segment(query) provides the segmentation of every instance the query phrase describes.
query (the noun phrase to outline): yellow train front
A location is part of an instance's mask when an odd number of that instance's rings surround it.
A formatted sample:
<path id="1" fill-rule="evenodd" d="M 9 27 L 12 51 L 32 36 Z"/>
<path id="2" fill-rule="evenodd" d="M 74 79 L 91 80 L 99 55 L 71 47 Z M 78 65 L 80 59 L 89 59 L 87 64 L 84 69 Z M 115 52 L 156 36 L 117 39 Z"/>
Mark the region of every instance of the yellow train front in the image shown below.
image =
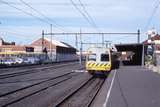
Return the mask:
<path id="1" fill-rule="evenodd" d="M 93 48 L 89 48 L 87 51 L 86 64 L 86 70 L 90 73 L 92 74 L 97 73 L 108 73 L 110 70 L 111 72 L 112 66 L 111 53 L 109 48 L 101 47 L 91 47 Z"/>

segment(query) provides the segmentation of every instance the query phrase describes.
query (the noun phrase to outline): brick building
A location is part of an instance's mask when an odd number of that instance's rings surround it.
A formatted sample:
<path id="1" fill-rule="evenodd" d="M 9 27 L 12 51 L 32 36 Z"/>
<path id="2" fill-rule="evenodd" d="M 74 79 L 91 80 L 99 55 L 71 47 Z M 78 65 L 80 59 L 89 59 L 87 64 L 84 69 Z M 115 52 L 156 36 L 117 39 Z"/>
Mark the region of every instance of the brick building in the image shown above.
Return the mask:
<path id="1" fill-rule="evenodd" d="M 16 43 L 14 42 L 10 42 L 12 43 L 6 42 L 1 38 L 0 39 L 0 55 L 7 55 L 20 54 L 30 52 L 34 52 L 34 48 L 31 46 L 24 46 L 26 45 L 23 46 L 14 44 Z"/>
<path id="2" fill-rule="evenodd" d="M 155 35 L 151 37 L 151 38 L 146 40 L 143 42 L 145 45 L 150 44 L 150 41 L 153 45 L 154 43 L 155 50 L 154 50 L 156 54 L 159 54 L 160 56 L 160 35 L 159 34 L 155 34 Z"/>
<path id="3" fill-rule="evenodd" d="M 76 54 L 76 49 L 66 43 L 55 40 L 50 41 L 52 40 L 48 39 L 49 38 L 41 38 L 39 39 L 38 39 L 32 42 L 31 45 L 33 48 L 34 46 L 34 51 L 37 53 L 42 53 L 42 51 L 47 53 L 47 54 L 49 58 L 50 59 L 54 61 L 54 60 L 58 61 L 67 60 L 65 61 L 75 59 L 77 57 Z"/>

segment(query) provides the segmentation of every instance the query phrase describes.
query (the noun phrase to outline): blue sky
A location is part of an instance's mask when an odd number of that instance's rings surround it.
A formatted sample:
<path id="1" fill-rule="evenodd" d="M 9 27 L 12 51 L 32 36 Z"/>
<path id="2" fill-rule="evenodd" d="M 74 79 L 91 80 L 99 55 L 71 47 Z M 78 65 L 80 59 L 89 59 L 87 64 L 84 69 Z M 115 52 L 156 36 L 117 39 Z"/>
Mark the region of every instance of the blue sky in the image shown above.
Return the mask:
<path id="1" fill-rule="evenodd" d="M 159 32 L 160 25 L 159 23 L 160 15 L 159 13 L 160 9 L 157 10 L 150 24 L 146 30 L 145 27 L 153 10 L 157 4 L 159 0 L 81 0 L 85 7 L 88 12 L 102 33 L 103 32 L 137 32 L 137 29 L 141 29 L 142 34 L 141 37 L 141 41 L 147 38 L 146 33 L 148 29 L 155 28 Z M 1 21 L 0 28 L 0 36 L 4 38 L 5 40 L 10 41 L 16 41 L 17 44 L 30 44 L 34 40 L 41 37 L 41 31 L 45 29 L 45 33 L 50 31 L 50 25 L 46 23 L 40 21 L 14 8 L 2 3 L 0 0 L 0 23 Z M 70 0 L 22 0 L 24 1 L 50 19 L 52 19 L 48 22 L 54 25 L 54 21 L 64 29 L 62 30 L 73 32 L 79 32 L 81 27 L 82 32 L 97 32 L 83 17 L 75 8 L 72 4 Z M 136 36 L 112 35 L 106 35 L 104 40 L 109 40 L 115 43 L 132 43 L 137 41 Z M 38 14 L 33 10 L 25 5 L 19 0 L 3 0 L 8 2 L 12 5 L 23 10 L 24 11 L 42 19 L 43 20 L 48 20 L 42 16 Z M 75 44 L 75 36 L 54 36 L 54 38 L 68 43 L 74 46 Z M 101 42 L 101 36 L 95 35 L 87 35 L 83 37 L 83 41 L 88 42 Z M 83 7 L 81 7 L 78 0 L 73 0 L 79 8 L 83 11 Z M 54 26 L 53 26 L 53 32 L 63 32 Z"/>

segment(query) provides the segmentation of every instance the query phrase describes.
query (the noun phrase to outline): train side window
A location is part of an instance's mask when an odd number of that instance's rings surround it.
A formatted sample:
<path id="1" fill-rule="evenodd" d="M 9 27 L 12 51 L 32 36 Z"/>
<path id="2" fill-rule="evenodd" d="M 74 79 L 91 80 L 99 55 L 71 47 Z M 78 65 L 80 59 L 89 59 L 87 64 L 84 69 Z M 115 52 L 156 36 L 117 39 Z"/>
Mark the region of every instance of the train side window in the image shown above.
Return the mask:
<path id="1" fill-rule="evenodd" d="M 109 61 L 109 54 L 101 54 L 101 61 Z"/>
<path id="2" fill-rule="evenodd" d="M 91 61 L 96 61 L 96 54 L 91 54 L 88 56 L 88 60 Z"/>

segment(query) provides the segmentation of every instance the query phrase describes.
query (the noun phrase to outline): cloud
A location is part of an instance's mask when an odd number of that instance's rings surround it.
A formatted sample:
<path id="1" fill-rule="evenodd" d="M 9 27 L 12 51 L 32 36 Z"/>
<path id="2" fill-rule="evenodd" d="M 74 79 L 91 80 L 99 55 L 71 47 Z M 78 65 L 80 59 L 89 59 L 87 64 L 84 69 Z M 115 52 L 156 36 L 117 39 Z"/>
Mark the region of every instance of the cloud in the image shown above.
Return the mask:
<path id="1" fill-rule="evenodd" d="M 86 8 L 86 9 L 90 14 L 97 25 L 101 31 L 106 32 L 136 32 L 138 28 L 143 29 L 157 2 L 152 0 L 139 0 L 141 1 L 135 0 L 81 0 L 84 4 Z M 23 0 L 26 2 L 53 21 L 49 23 L 57 22 L 55 23 L 57 23 L 63 27 L 63 29 L 66 29 L 73 32 L 79 32 L 80 28 L 85 32 L 96 32 L 95 28 L 92 27 L 75 8 L 71 5 L 70 0 L 56 0 L 52 1 L 48 0 Z M 4 4 L 0 3 L 1 8 L 0 11 L 0 20 L 3 24 L 0 24 L 0 31 L 3 32 L 10 30 L 9 31 L 24 35 L 24 37 L 22 37 L 28 39 L 28 35 L 31 38 L 27 41 L 31 41 L 37 37 L 38 38 L 41 34 L 42 29 L 45 29 L 48 33 L 50 30 L 50 25 L 46 23 L 40 21 L 28 15 Z M 44 20 L 46 20 L 46 18 L 45 18 L 20 2 L 19 0 L 6 0 L 6 1 L 15 6 Z M 157 22 L 159 20 L 160 16 L 159 14 L 156 14 L 152 21 L 151 26 L 154 26 L 155 28 L 159 28 L 160 26 Z M 61 37 L 56 37 L 57 39 L 61 39 L 67 42 L 74 44 L 74 43 L 70 41 L 74 38 L 68 36 L 69 40 L 68 40 Z M 25 39 L 18 39 L 18 36 L 16 34 L 11 35 L 17 37 L 14 40 L 18 42 L 24 42 L 25 44 Z M 118 40 L 121 42 L 125 42 L 124 39 L 116 39 L 112 36 L 112 41 L 118 42 Z M 126 42 L 131 41 L 135 41 L 136 43 L 136 39 L 130 37 L 126 39 Z M 79 4 L 78 0 L 74 0 L 78 7 L 82 10 L 82 8 Z M 56 29 L 53 25 L 53 31 L 56 32 L 63 32 L 58 29 Z M 96 39 L 100 41 L 101 40 L 97 38 L 92 41 L 96 41 Z M 4 35 L 10 35 L 12 34 L 7 33 Z M 7 36 L 7 38 L 10 38 L 10 36 Z"/>

